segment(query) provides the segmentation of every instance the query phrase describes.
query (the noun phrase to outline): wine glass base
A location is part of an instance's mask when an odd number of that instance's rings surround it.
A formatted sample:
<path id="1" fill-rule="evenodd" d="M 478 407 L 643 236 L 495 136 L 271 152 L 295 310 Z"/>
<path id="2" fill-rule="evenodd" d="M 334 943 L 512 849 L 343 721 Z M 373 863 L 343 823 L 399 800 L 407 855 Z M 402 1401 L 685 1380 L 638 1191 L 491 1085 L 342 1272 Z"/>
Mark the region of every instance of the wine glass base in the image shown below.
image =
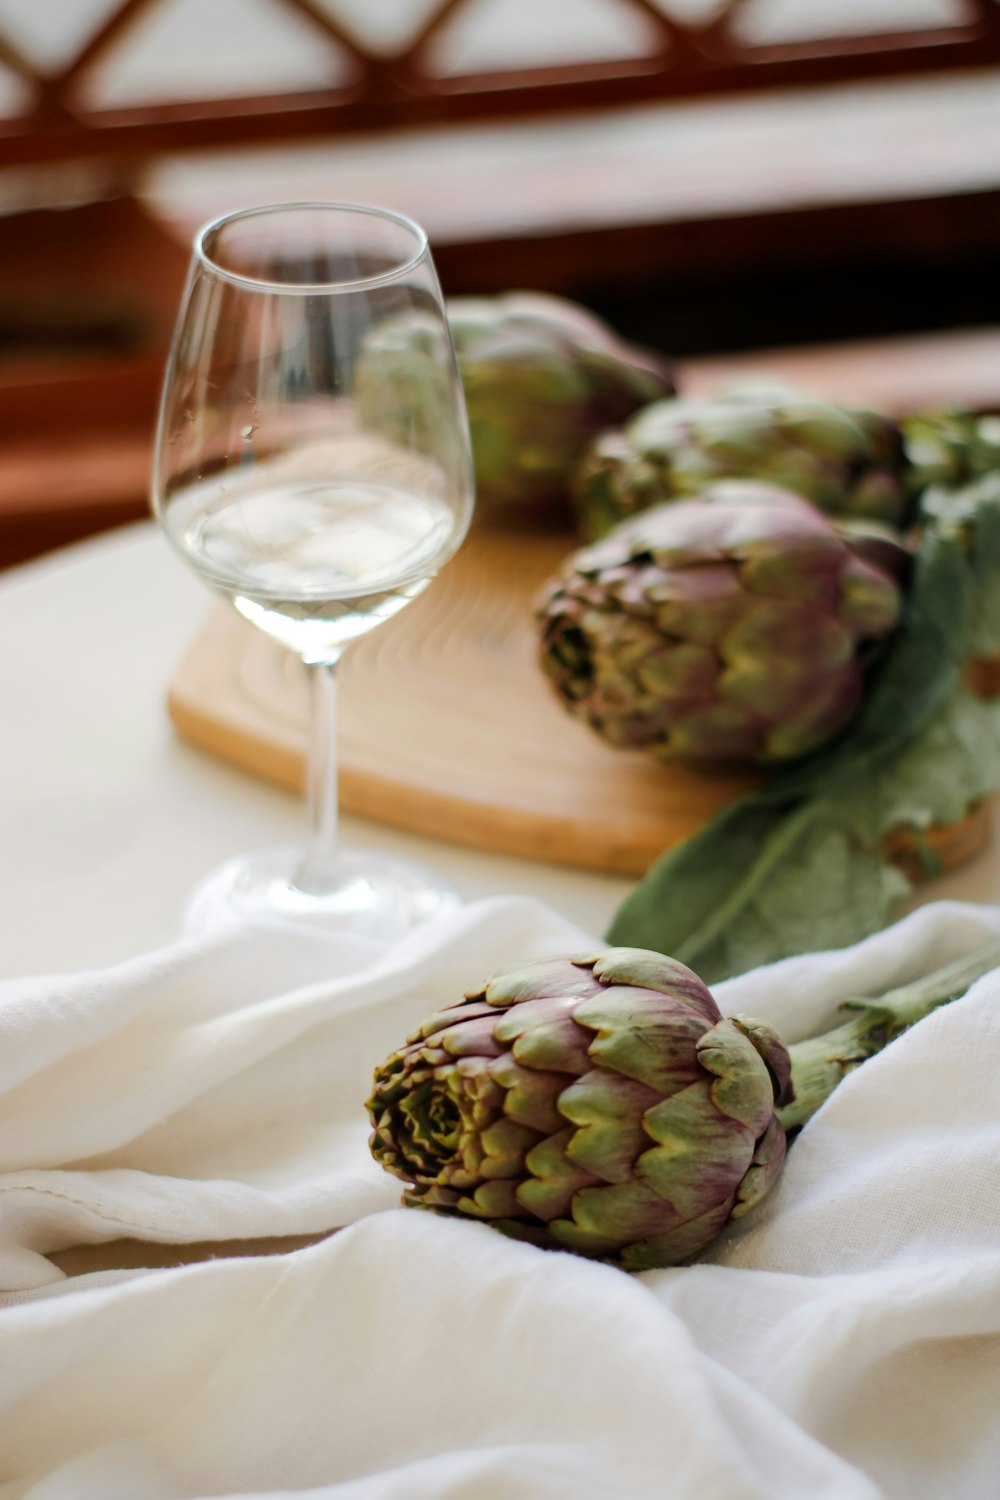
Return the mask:
<path id="1" fill-rule="evenodd" d="M 299 845 L 264 850 L 231 859 L 211 873 L 195 889 L 186 908 L 183 926 L 186 936 L 198 935 L 235 922 L 282 919 L 304 923 L 322 930 L 390 942 L 399 939 L 418 925 L 457 909 L 462 903 L 456 891 L 426 868 L 408 860 L 351 849 L 339 850 L 335 860 L 324 868 L 323 890 L 303 889 L 295 884 L 306 851 Z"/>

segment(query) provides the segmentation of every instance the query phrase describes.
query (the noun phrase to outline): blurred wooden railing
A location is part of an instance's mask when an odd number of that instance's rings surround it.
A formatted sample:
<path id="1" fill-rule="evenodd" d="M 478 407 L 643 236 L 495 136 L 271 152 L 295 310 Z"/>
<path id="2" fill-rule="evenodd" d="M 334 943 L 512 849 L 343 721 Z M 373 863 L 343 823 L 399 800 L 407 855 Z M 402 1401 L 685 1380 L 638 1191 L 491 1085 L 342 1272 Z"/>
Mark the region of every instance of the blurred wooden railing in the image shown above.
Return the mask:
<path id="1" fill-rule="evenodd" d="M 595 117 L 641 101 L 669 103 L 860 80 L 984 73 L 1000 67 L 1000 0 L 941 0 L 941 24 L 847 35 L 770 37 L 758 23 L 770 0 L 684 0 L 684 20 L 668 0 L 602 0 L 631 37 L 623 55 L 474 70 L 441 62 L 456 27 L 477 25 L 477 0 L 444 0 L 412 7 L 418 18 L 404 38 L 381 42 L 372 24 L 357 28 L 359 0 L 269 0 L 270 9 L 315 33 L 319 87 L 210 98 L 147 99 L 111 106 L 121 51 L 171 0 L 112 0 L 102 24 L 56 64 L 42 64 L 4 21 L 0 21 L 0 71 L 18 75 L 23 103 L 0 123 L 0 203 L 8 209 L 0 242 L 0 566 L 143 513 L 151 426 L 162 364 L 187 259 L 185 216 L 156 213 L 133 197 L 159 159 L 253 146 L 381 139 L 417 139 L 424 128 L 459 123 Z M 955 248 L 1000 254 L 1000 178 L 924 188 L 920 182 L 873 195 L 871 179 L 840 178 L 828 202 L 752 201 L 732 167 L 732 200 L 719 193 L 703 211 L 671 212 L 658 181 L 650 212 L 625 220 L 594 213 L 595 173 L 580 169 L 567 180 L 555 154 L 551 217 L 513 231 L 508 200 L 485 183 L 434 248 L 446 290 L 453 293 L 532 284 L 576 296 L 598 287 L 647 287 L 702 270 L 721 278 L 742 265 L 763 266 L 779 254 L 808 266 L 861 245 L 892 255 L 911 245 L 944 254 Z M 953 348 L 937 366 L 942 390 L 962 388 L 964 356 Z M 215 0 L 185 7 L 193 56 Z M 812 32 L 817 14 L 837 16 L 836 0 L 808 0 Z M 649 169 L 638 160 L 635 191 L 641 198 Z M 989 400 L 980 362 L 974 395 Z M 535 180 L 535 201 L 546 202 L 545 184 Z M 427 172 L 441 170 L 432 146 Z M 574 223 L 572 193 L 584 211 Z"/>
<path id="2" fill-rule="evenodd" d="M 831 35 L 770 41 L 755 39 L 753 17 L 761 12 L 760 0 L 707 0 L 694 21 L 670 14 L 670 0 L 604 0 L 604 5 L 634 27 L 638 17 L 646 40 L 633 56 L 443 75 L 435 64 L 436 51 L 458 21 L 472 23 L 477 0 L 439 0 L 404 44 L 385 51 L 352 32 L 346 0 L 271 0 L 315 28 L 317 45 L 330 53 L 331 86 L 272 95 L 138 104 L 123 109 L 88 105 L 84 86 L 97 69 L 113 69 L 118 45 L 139 22 L 168 6 L 170 0 L 121 0 L 72 58 L 46 73 L 0 30 L 0 60 L 27 84 L 25 109 L 0 125 L 0 163 L 40 163 L 96 156 L 130 162 L 161 151 L 360 130 L 371 131 L 450 120 L 519 115 L 654 99 L 672 99 L 989 65 L 1000 62 L 1000 6 L 996 0 L 956 0 L 954 18 L 939 25 L 836 36 L 836 6 L 830 6 Z M 211 19 L 211 0 L 197 10 L 202 23 Z M 192 46 L 199 44 L 197 25 L 192 27 Z"/>

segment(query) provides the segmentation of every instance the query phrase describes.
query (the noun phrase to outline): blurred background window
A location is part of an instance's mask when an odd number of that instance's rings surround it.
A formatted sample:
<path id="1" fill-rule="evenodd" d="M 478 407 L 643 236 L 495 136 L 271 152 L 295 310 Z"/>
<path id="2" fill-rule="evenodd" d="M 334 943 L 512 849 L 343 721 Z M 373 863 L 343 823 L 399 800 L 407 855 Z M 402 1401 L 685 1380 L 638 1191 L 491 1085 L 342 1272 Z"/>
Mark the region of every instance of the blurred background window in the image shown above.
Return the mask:
<path id="1" fill-rule="evenodd" d="M 411 212 L 428 226 L 446 291 L 455 294 L 528 286 L 564 293 L 593 307 L 626 335 L 690 360 L 779 346 L 1000 324 L 1000 2 L 989 0 L 0 0 L 0 542 L 0 565 L 143 512 L 152 414 L 193 228 L 231 207 L 301 196 L 383 202 Z"/>

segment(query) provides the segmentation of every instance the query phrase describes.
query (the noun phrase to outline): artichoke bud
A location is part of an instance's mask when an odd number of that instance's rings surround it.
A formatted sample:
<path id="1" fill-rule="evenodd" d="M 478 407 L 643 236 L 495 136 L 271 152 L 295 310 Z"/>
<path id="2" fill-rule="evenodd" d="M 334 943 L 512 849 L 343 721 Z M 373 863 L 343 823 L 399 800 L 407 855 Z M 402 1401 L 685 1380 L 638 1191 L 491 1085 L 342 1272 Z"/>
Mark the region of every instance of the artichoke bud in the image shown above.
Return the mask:
<path id="1" fill-rule="evenodd" d="M 908 462 L 899 428 L 886 416 L 774 387 L 753 387 L 704 401 L 673 399 L 655 401 L 636 414 L 621 432 L 602 433 L 588 448 L 574 476 L 573 495 L 580 529 L 585 538 L 598 538 L 617 523 L 656 504 L 695 495 L 712 482 L 730 477 L 767 481 L 798 494 L 831 515 L 866 516 L 891 525 L 902 525 L 909 509 Z"/>
<path id="2" fill-rule="evenodd" d="M 702 1250 L 732 1218 L 745 1212 L 766 1193 L 782 1168 L 785 1137 L 774 1110 L 791 1097 L 789 1054 L 772 1028 L 746 1017 L 723 1018 L 707 988 L 693 972 L 671 958 L 645 950 L 621 948 L 590 956 L 542 960 L 503 972 L 431 1018 L 377 1069 L 368 1108 L 372 1123 L 371 1151 L 380 1164 L 407 1184 L 403 1203 L 458 1217 L 481 1219 L 517 1239 L 603 1259 L 632 1270 L 675 1264 Z"/>
<path id="3" fill-rule="evenodd" d="M 905 547 L 886 529 L 852 527 L 848 538 L 813 506 L 784 490 L 746 480 L 721 482 L 693 500 L 668 503 L 641 514 L 569 559 L 560 576 L 548 585 L 538 605 L 541 665 L 567 708 L 614 746 L 646 749 L 656 757 L 712 764 L 729 761 L 769 763 L 801 756 L 822 744 L 846 724 L 862 699 L 865 668 L 877 644 L 897 625 L 902 601 L 899 579 L 909 559 Z"/>
<path id="4" fill-rule="evenodd" d="M 499 297 L 450 299 L 446 308 L 467 407 L 479 499 L 488 505 L 568 507 L 568 481 L 588 442 L 602 429 L 620 423 L 641 407 L 673 392 L 672 374 L 660 357 L 622 342 L 601 321 L 568 300 L 538 294 L 514 293 Z M 433 432 L 437 413 L 448 408 L 451 374 L 449 361 L 427 347 L 433 336 L 432 320 L 414 310 L 382 324 L 368 337 L 356 371 L 355 392 L 361 423 L 393 439 Z"/>
<path id="5" fill-rule="evenodd" d="M 918 497 L 930 489 L 957 489 L 1000 470 L 1000 416 L 977 416 L 964 411 L 917 414 L 903 420 L 902 427 L 904 442 L 910 465 L 909 488 Z"/>

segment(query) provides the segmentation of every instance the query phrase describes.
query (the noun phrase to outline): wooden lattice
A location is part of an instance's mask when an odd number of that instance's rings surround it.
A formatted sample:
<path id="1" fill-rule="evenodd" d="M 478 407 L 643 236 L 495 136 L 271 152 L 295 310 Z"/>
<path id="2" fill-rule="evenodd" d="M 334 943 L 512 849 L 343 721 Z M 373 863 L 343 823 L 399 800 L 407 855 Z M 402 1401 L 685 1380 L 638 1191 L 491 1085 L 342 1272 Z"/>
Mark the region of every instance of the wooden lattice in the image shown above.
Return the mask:
<path id="1" fill-rule="evenodd" d="M 133 163 L 159 151 L 352 130 L 366 130 L 656 99 L 669 99 L 1000 63 L 1000 0 L 967 0 L 965 22 L 936 28 L 755 46 L 742 41 L 733 21 L 747 0 L 722 0 L 707 22 L 688 24 L 666 14 L 654 0 L 613 0 L 620 10 L 640 13 L 650 29 L 651 48 L 643 57 L 443 77 L 433 68 L 434 49 L 460 12 L 468 14 L 474 0 L 441 0 L 405 47 L 389 52 L 361 42 L 338 11 L 335 0 L 272 0 L 315 26 L 318 40 L 351 62 L 352 83 L 279 95 L 147 104 L 115 109 L 86 107 L 83 86 L 96 67 L 113 68 L 116 45 L 138 20 L 163 7 L 160 0 L 122 0 L 68 64 L 47 74 L 0 34 L 0 62 L 28 84 L 31 98 L 25 112 L 0 124 L 0 164 L 37 163 L 99 156 Z"/>

